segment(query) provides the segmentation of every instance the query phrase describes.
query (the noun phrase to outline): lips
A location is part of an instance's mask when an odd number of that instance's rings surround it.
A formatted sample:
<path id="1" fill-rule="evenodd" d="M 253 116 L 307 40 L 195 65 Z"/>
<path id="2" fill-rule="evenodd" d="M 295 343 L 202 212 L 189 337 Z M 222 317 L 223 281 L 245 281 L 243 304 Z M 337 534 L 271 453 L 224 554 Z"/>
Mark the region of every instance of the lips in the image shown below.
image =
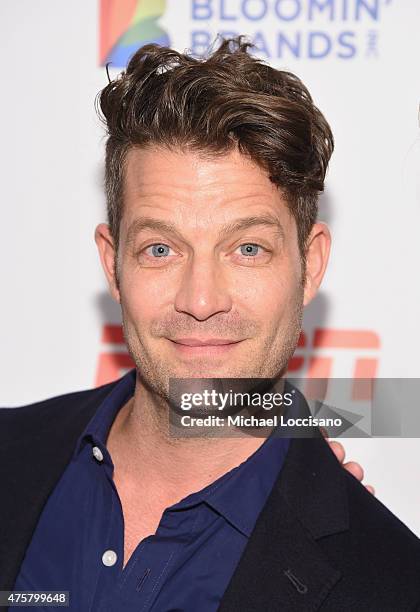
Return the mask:
<path id="1" fill-rule="evenodd" d="M 234 344 L 240 342 L 240 340 L 227 339 L 215 338 L 202 339 L 194 338 L 179 338 L 171 341 L 177 344 L 188 346 L 216 346 Z"/>

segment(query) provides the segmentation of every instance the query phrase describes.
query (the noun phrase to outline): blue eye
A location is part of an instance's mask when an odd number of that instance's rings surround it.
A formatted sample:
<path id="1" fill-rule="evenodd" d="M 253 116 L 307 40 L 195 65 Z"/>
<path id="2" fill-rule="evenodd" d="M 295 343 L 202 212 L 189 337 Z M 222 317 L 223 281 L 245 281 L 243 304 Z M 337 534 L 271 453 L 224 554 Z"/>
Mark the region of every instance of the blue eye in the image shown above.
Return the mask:
<path id="1" fill-rule="evenodd" d="M 168 250 L 171 248 L 164 244 L 158 243 L 154 245 L 149 245 L 153 248 L 152 249 L 153 256 L 160 257 L 162 257 L 168 254 Z"/>
<path id="2" fill-rule="evenodd" d="M 256 244 L 250 243 L 246 243 L 240 246 L 240 247 L 243 255 L 248 256 L 257 255 L 256 249 L 260 248 L 260 246 Z M 242 250 L 244 247 L 245 251 L 245 252 Z"/>

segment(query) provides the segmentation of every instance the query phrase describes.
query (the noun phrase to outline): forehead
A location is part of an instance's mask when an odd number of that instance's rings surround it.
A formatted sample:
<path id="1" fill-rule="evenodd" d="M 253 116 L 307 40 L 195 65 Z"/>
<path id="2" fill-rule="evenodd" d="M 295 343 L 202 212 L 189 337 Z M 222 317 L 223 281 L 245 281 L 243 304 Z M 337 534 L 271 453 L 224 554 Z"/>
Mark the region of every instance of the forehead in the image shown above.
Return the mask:
<path id="1" fill-rule="evenodd" d="M 272 203 L 277 206 L 283 199 L 278 187 L 270 181 L 267 173 L 253 161 L 236 150 L 224 154 L 208 155 L 194 151 L 171 150 L 164 148 L 136 148 L 130 150 L 126 158 L 124 188 L 124 198 L 125 204 L 135 203 L 141 205 L 142 200 L 170 196 L 173 201 L 179 200 L 186 204 L 199 206 L 201 202 L 207 204 L 211 202 L 213 206 L 229 202 L 238 202 L 251 198 L 260 202 Z"/>
<path id="2" fill-rule="evenodd" d="M 206 241 L 221 237 L 251 226 L 265 227 L 264 231 L 279 232 L 293 245 L 297 238 L 295 221 L 280 190 L 269 178 L 267 173 L 251 159 L 235 150 L 225 154 L 207 156 L 196 151 L 150 147 L 130 150 L 126 158 L 123 214 L 121 220 L 120 237 L 128 246 L 138 234 L 139 227 L 164 231 L 189 240 Z"/>

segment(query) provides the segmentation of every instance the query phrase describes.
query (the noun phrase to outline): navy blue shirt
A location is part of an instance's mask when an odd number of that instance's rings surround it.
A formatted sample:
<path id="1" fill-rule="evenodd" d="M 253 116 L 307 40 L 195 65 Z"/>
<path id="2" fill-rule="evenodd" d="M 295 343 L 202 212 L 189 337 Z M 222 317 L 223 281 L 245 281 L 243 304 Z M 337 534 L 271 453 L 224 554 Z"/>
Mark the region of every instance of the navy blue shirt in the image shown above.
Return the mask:
<path id="1" fill-rule="evenodd" d="M 47 501 L 28 547 L 13 590 L 65 590 L 70 592 L 70 610 L 88 612 L 125 611 L 184 612 L 214 612 L 218 606 L 286 456 L 290 440 L 272 435 L 246 460 L 198 492 L 192 493 L 164 511 L 155 534 L 140 541 L 123 569 L 124 521 L 120 499 L 113 480 L 113 462 L 105 444 L 111 426 L 119 410 L 134 395 L 136 372 L 135 368 L 124 376 L 102 403 L 77 441 L 73 456 Z"/>

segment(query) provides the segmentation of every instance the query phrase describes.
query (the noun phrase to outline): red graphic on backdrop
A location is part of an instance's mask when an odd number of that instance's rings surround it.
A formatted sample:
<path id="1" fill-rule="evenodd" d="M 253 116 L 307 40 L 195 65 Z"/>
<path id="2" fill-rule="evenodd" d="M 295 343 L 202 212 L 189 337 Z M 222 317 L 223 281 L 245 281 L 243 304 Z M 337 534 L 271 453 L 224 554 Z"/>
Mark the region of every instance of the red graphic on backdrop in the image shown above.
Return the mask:
<path id="1" fill-rule="evenodd" d="M 378 364 L 378 351 L 380 347 L 380 342 L 378 334 L 371 330 L 316 328 L 308 340 L 308 332 L 302 332 L 295 352 L 288 365 L 288 373 L 292 376 L 305 376 L 309 379 L 327 379 L 333 376 L 334 363 L 338 360 L 343 351 L 352 355 L 350 377 L 358 381 L 353 386 L 352 399 L 357 400 L 369 399 L 371 390 L 369 381 L 377 376 Z M 135 366 L 131 357 L 127 352 L 121 325 L 110 325 L 104 325 L 101 342 L 104 346 L 99 356 L 95 385 L 99 386 L 118 379 L 127 371 Z"/>

